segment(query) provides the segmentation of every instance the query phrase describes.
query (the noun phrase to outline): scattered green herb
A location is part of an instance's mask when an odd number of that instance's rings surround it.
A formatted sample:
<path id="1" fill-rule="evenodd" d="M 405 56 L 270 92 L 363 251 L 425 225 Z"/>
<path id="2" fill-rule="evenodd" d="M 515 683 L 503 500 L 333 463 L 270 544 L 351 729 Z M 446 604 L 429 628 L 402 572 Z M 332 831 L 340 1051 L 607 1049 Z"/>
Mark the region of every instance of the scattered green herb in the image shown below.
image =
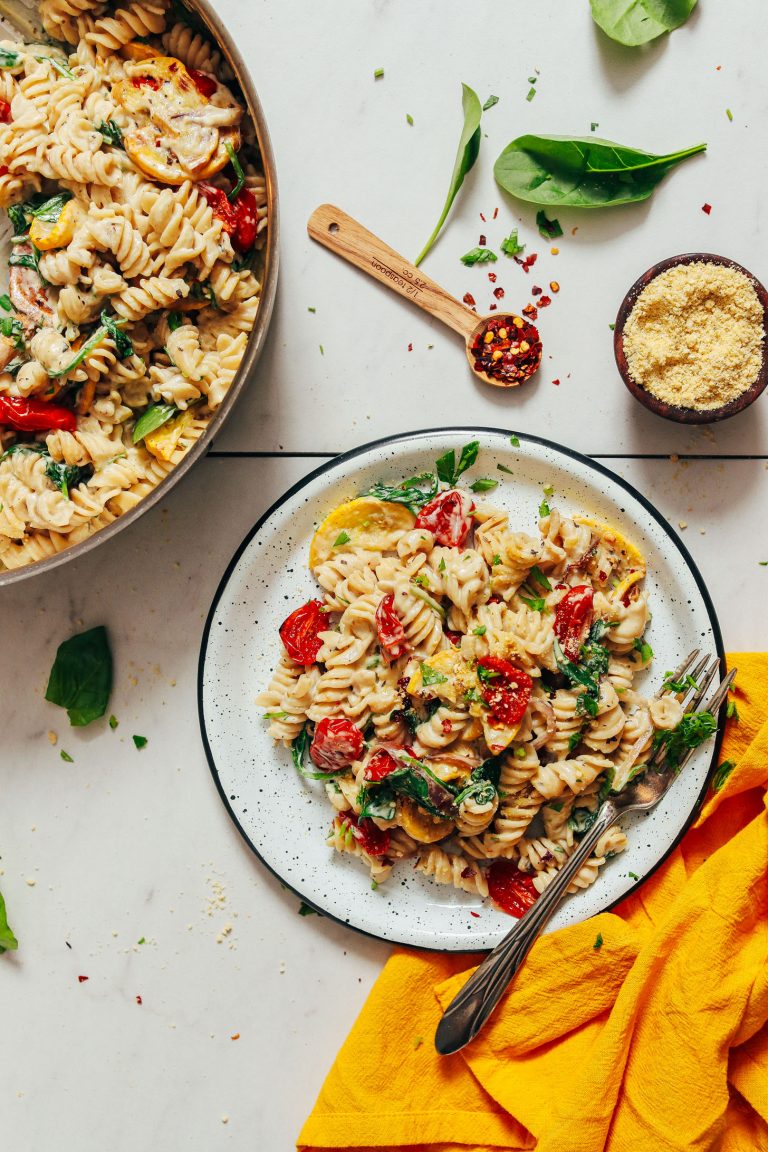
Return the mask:
<path id="1" fill-rule="evenodd" d="M 482 111 L 484 112 L 488 110 L 499 102 L 499 97 L 494 95 L 490 95 L 482 106 Z"/>
<path id="2" fill-rule="evenodd" d="M 599 951 L 602 948 L 604 941 L 601 933 L 598 933 L 593 948 L 595 951 Z"/>
<path id="3" fill-rule="evenodd" d="M 63 368 L 54 371 L 49 369 L 47 374 L 54 379 L 66 375 L 79 365 L 93 349 L 97 347 L 108 335 L 107 329 L 104 325 L 100 325 L 94 331 L 88 339 L 81 346 L 71 361 L 69 361 Z"/>
<path id="4" fill-rule="evenodd" d="M 521 255 L 525 250 L 525 244 L 520 244 L 518 240 L 518 229 L 516 228 L 511 231 L 509 236 L 502 241 L 500 246 L 502 251 L 507 255 L 513 257 Z"/>
<path id="5" fill-rule="evenodd" d="M 466 174 L 471 170 L 478 156 L 481 138 L 480 124 L 482 109 L 476 93 L 466 85 L 462 83 L 462 104 L 464 120 L 455 162 L 444 207 L 433 231 L 415 262 L 418 266 L 430 250 L 441 230 L 456 196 L 463 183 Z"/>
<path id="6" fill-rule="evenodd" d="M 685 714 L 676 728 L 669 730 L 661 730 L 656 732 L 653 739 L 652 749 L 655 754 L 662 747 L 666 762 L 674 771 L 679 770 L 682 761 L 688 751 L 696 748 L 717 731 L 717 719 L 707 711 Z"/>
<path id="7" fill-rule="evenodd" d="M 568 754 L 570 755 L 581 742 L 582 734 L 582 730 L 580 729 L 570 734 L 568 741 Z"/>
<path id="8" fill-rule="evenodd" d="M 726 108 L 726 114 L 729 121 L 732 122 L 733 120 L 733 116 L 732 112 L 730 108 Z"/>
<path id="9" fill-rule="evenodd" d="M 643 663 L 649 662 L 653 657 L 653 651 L 651 646 L 642 638 L 636 638 L 633 643 L 633 648 L 640 654 L 640 658 Z"/>
<path id="10" fill-rule="evenodd" d="M 149 434 L 166 423 L 178 414 L 178 410 L 174 405 L 164 404 L 155 404 L 146 409 L 137 421 L 133 431 L 132 440 L 134 444 L 138 443 Z"/>
<path id="11" fill-rule="evenodd" d="M 510 475 L 514 475 L 513 470 L 506 466 L 502 464 L 497 464 L 497 470 Z"/>
<path id="12" fill-rule="evenodd" d="M 18 948 L 18 942 L 8 922 L 6 906 L 1 892 L 0 895 L 0 953 Z"/>
<path id="13" fill-rule="evenodd" d="M 519 593 L 519 598 L 532 610 L 540 613 L 544 612 L 547 606 L 544 598 L 536 597 L 529 598 Z"/>
<path id="14" fill-rule="evenodd" d="M 414 121 L 412 115 L 408 113 L 406 115 L 406 120 L 409 125 L 412 126 L 414 125 Z"/>
<path id="15" fill-rule="evenodd" d="M 513 447 L 520 447 L 520 442 L 519 437 L 515 434 L 510 435 L 510 442 Z"/>
<path id="16" fill-rule="evenodd" d="M 470 484 L 471 490 L 475 493 L 481 493 L 491 491 L 498 487 L 499 483 L 497 480 L 489 478 L 478 478 Z"/>
<path id="17" fill-rule="evenodd" d="M 291 753 L 294 765 L 299 773 L 308 779 L 319 780 L 334 780 L 338 774 L 334 772 L 326 773 L 308 770 L 305 766 L 305 761 L 309 751 L 311 740 L 309 725 L 305 723 L 299 734 L 291 743 Z"/>
<path id="18" fill-rule="evenodd" d="M 14 317 L 2 317 L 0 320 L 0 334 L 7 339 L 11 340 L 17 350 L 23 350 L 25 346 L 23 327 L 20 321 Z"/>
<path id="19" fill-rule="evenodd" d="M 138 945 L 143 945 L 146 943 L 146 939 L 143 935 L 137 942 Z"/>
<path id="20" fill-rule="evenodd" d="M 73 757 L 63 749 L 60 752 L 60 756 L 61 760 L 70 763 L 74 763 Z"/>
<path id="21" fill-rule="evenodd" d="M 5 48 L 0 48 L 0 68 L 14 68 L 18 63 L 20 58 L 18 54 Z"/>
<path id="22" fill-rule="evenodd" d="M 181 312 L 175 311 L 169 313 L 167 319 L 168 327 L 171 332 L 176 331 L 182 324 Z"/>
<path id="23" fill-rule="evenodd" d="M 443 558 L 442 557 L 438 566 L 438 571 L 443 572 L 446 570 L 446 566 L 445 559 Z"/>
<path id="24" fill-rule="evenodd" d="M 108 723 L 111 730 L 117 729 L 119 722 L 113 713 L 109 718 Z"/>
<path id="25" fill-rule="evenodd" d="M 542 500 L 539 507 L 539 516 L 544 517 L 549 516 L 552 510 L 546 500 Z"/>
<path id="26" fill-rule="evenodd" d="M 106 311 L 102 311 L 100 317 L 101 323 L 106 329 L 115 344 L 116 353 L 119 359 L 124 359 L 132 355 L 134 351 L 132 342 L 128 335 L 122 331 L 122 326 L 127 322 L 114 316 L 110 316 Z"/>
<path id="27" fill-rule="evenodd" d="M 460 257 L 461 262 L 466 266 L 473 266 L 479 263 L 496 262 L 498 258 L 492 250 L 486 247 L 475 247 Z"/>
<path id="28" fill-rule="evenodd" d="M 381 79 L 384 75 L 384 67 L 378 68 L 374 70 L 373 75 L 374 79 Z"/>
<path id="29" fill-rule="evenodd" d="M 307 311 L 310 313 L 315 314 L 317 310 L 316 307 L 308 306 Z"/>
<path id="30" fill-rule="evenodd" d="M 96 129 L 110 145 L 119 149 L 124 150 L 123 135 L 119 126 L 112 118 L 105 121 L 103 119 Z"/>
<path id="31" fill-rule="evenodd" d="M 288 713 L 284 711 L 279 710 L 277 711 L 264 712 L 263 717 L 264 719 L 275 720 L 281 720 L 287 718 Z"/>
<path id="32" fill-rule="evenodd" d="M 533 100 L 536 94 L 536 90 L 534 86 L 531 86 L 526 96 L 526 99 L 529 103 Z"/>
<path id="33" fill-rule="evenodd" d="M 226 197 L 232 202 L 238 196 L 245 183 L 245 174 L 234 147 L 230 141 L 225 141 L 225 148 L 236 177 L 236 182 Z"/>
<path id="34" fill-rule="evenodd" d="M 591 810 L 584 807 L 578 807 L 573 809 L 567 820 L 568 827 L 573 831 L 575 837 L 580 838 L 584 835 L 595 822 L 598 815 L 598 809 Z"/>
<path id="35" fill-rule="evenodd" d="M 712 788 L 715 793 L 719 792 L 724 786 L 727 780 L 736 766 L 735 761 L 725 760 L 717 769 L 714 775 L 712 783 Z"/>
<path id="36" fill-rule="evenodd" d="M 552 591 L 552 584 L 542 571 L 538 565 L 534 565 L 529 572 L 528 579 L 533 581 L 536 583 L 546 591 Z"/>
<path id="37" fill-rule="evenodd" d="M 447 452 L 436 461 L 436 471 L 439 479 L 451 486 L 455 485 L 462 474 L 475 463 L 479 449 L 479 441 L 471 441 L 462 448 L 458 463 L 456 461 L 455 451 L 452 449 Z"/>
<path id="38" fill-rule="evenodd" d="M 481 664 L 477 664 L 476 669 L 478 678 L 481 683 L 490 683 L 495 679 L 499 677 L 500 673 L 494 669 Z"/>
<path id="39" fill-rule="evenodd" d="M 607 670 L 610 658 L 608 650 L 592 639 L 582 647 L 579 664 L 566 658 L 559 643 L 556 638 L 553 649 L 558 668 L 569 680 L 573 687 L 580 686 L 585 690 L 577 699 L 577 712 L 593 716 L 597 715 L 600 689 L 600 680 Z"/>
<path id="40" fill-rule="evenodd" d="M 70 490 L 91 477 L 94 468 L 90 465 L 76 466 L 49 459 L 46 464 L 45 475 L 61 492 L 65 498 L 69 498 Z"/>
<path id="41" fill-rule="evenodd" d="M 536 215 L 536 222 L 540 235 L 544 238 L 549 240 L 558 238 L 563 235 L 562 227 L 557 219 L 549 219 L 542 208 Z"/>
<path id="42" fill-rule="evenodd" d="M 0 308 L 6 311 L 12 311 L 12 305 L 9 296 L 5 294 L 0 297 Z"/>
<path id="43" fill-rule="evenodd" d="M 433 685 L 447 682 L 447 677 L 435 669 L 425 662 L 421 662 L 420 667 L 422 675 L 422 683 L 425 688 Z"/>
<path id="44" fill-rule="evenodd" d="M 412 594 L 427 604 L 441 619 L 445 619 L 446 613 L 444 608 L 426 591 L 419 587 L 411 584 L 410 589 Z"/>
<path id="45" fill-rule="evenodd" d="M 485 625 L 481 625 L 473 630 L 473 635 L 482 636 L 486 634 L 487 628 Z"/>
<path id="46" fill-rule="evenodd" d="M 84 726 L 105 714 L 112 685 L 112 658 L 106 631 L 102 625 L 70 637 L 59 646 L 46 689 L 45 699 L 59 706 L 66 708 L 71 726 Z"/>
<path id="47" fill-rule="evenodd" d="M 67 79 L 74 80 L 76 79 L 75 75 L 62 59 L 51 56 L 41 55 L 34 58 L 40 62 L 49 61 L 53 68 L 62 76 Z"/>
<path id="48" fill-rule="evenodd" d="M 595 132 L 599 126 L 600 125 L 596 122 L 591 122 L 590 128 L 591 132 Z"/>
<path id="49" fill-rule="evenodd" d="M 679 680 L 675 680 L 673 672 L 666 672 L 662 687 L 677 695 L 690 689 L 698 690 L 699 685 L 692 675 L 688 674 Z"/>
<path id="50" fill-rule="evenodd" d="M 497 553 L 493 556 L 492 561 L 492 566 L 499 566 L 502 562 L 501 555 Z"/>
<path id="51" fill-rule="evenodd" d="M 636 46 L 645 44 L 663 34 L 672 31 L 686 22 L 696 4 L 696 0 L 590 0 L 593 20 L 609 38 L 626 46 Z"/>
<path id="52" fill-rule="evenodd" d="M 740 718 L 737 706 L 735 700 L 729 699 L 726 706 L 726 715 L 728 719 L 732 719 L 738 722 Z"/>
<path id="53" fill-rule="evenodd" d="M 339 547 L 349 543 L 351 538 L 347 532 L 342 530 L 337 537 L 333 543 L 333 547 Z"/>
<path id="54" fill-rule="evenodd" d="M 494 169 L 495 180 L 507 192 L 520 199 L 538 204 L 568 207 L 606 207 L 641 201 L 649 197 L 666 174 L 681 161 L 706 150 L 704 143 L 673 153 L 657 155 L 592 137 L 588 138 L 524 135 L 512 141 L 497 159 Z"/>
<path id="55" fill-rule="evenodd" d="M 303 917 L 315 914 L 319 914 L 316 909 L 315 909 L 303 901 L 301 901 L 298 910 L 298 914 Z"/>
<path id="56" fill-rule="evenodd" d="M 148 742 L 148 738 L 144 736 L 140 735 L 133 735 L 132 738 L 134 744 L 137 749 L 142 749 L 146 746 Z"/>
<path id="57" fill-rule="evenodd" d="M 598 791 L 598 800 L 601 804 L 606 800 L 612 789 L 615 777 L 615 768 L 611 767 L 606 770 Z"/>

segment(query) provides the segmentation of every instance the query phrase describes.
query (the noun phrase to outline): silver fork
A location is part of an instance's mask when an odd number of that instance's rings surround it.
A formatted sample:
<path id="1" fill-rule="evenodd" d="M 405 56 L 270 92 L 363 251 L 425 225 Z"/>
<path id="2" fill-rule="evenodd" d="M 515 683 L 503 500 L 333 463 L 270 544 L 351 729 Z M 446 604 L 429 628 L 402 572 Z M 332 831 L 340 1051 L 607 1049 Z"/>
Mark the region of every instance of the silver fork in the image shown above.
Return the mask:
<path id="1" fill-rule="evenodd" d="M 439 1024 L 435 1036 L 435 1047 L 440 1054 L 454 1053 L 464 1047 L 479 1033 L 522 964 L 531 947 L 558 907 L 577 873 L 591 855 L 598 841 L 624 812 L 649 810 L 660 800 L 693 753 L 693 748 L 687 751 L 676 769 L 664 763 L 665 753 L 663 744 L 648 761 L 649 770 L 604 802 L 593 825 L 585 834 L 576 849 L 533 905 L 482 963 L 448 1007 Z M 690 674 L 694 683 L 678 695 L 687 712 L 708 711 L 715 715 L 723 703 L 736 673 L 734 668 L 719 685 L 706 705 L 702 703 L 719 668 L 719 658 L 700 658 L 696 648 L 669 678 L 678 681 Z M 657 699 L 671 691 L 663 685 L 656 694 Z"/>

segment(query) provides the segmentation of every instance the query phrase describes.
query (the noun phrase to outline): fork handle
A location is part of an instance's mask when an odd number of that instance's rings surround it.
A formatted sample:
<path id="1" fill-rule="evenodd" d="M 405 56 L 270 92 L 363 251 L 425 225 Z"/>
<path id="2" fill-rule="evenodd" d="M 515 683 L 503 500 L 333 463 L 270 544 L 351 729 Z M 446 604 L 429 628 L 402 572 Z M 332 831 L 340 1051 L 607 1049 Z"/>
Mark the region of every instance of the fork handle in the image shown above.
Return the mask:
<path id="1" fill-rule="evenodd" d="M 618 820 L 619 812 L 609 800 L 601 808 L 594 824 L 586 833 L 576 849 L 533 905 L 480 965 L 447 1008 L 436 1030 L 435 1045 L 438 1052 L 445 1055 L 457 1052 L 469 1043 L 481 1030 L 524 961 L 525 957 L 561 902 L 569 886 L 603 834 Z"/>

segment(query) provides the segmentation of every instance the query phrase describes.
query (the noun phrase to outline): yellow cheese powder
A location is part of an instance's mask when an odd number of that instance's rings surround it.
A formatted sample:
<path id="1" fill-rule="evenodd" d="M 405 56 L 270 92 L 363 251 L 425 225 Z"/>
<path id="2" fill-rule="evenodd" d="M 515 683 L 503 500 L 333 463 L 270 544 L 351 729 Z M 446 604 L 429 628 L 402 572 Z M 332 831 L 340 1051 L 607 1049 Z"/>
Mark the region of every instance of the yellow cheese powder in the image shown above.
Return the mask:
<path id="1" fill-rule="evenodd" d="M 623 344 L 629 370 L 635 381 L 663 402 L 681 407 L 705 410 L 717 408 L 737 398 L 753 384 L 761 368 L 763 352 L 763 309 L 752 282 L 740 271 L 727 266 L 702 261 L 677 265 L 657 275 L 640 294 L 624 326 Z"/>

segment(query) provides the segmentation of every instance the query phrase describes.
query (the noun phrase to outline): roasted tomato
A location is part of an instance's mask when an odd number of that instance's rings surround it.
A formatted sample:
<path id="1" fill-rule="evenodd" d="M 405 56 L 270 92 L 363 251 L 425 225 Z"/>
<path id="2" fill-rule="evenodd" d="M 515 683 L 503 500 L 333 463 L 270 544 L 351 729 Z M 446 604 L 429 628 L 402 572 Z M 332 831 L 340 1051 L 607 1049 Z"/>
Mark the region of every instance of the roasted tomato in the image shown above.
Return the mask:
<path id="1" fill-rule="evenodd" d="M 394 609 L 394 594 L 388 594 L 382 599 L 377 608 L 375 618 L 379 643 L 382 653 L 387 661 L 391 662 L 405 655 L 411 651 L 411 646 L 408 642 L 403 626 Z"/>
<path id="2" fill-rule="evenodd" d="M 506 660 L 486 655 L 477 661 L 477 671 L 483 699 L 489 709 L 492 718 L 502 724 L 512 726 L 518 724 L 524 715 L 531 696 L 533 684 L 531 677 L 525 672 Z"/>
<path id="3" fill-rule="evenodd" d="M 386 855 L 390 847 L 390 836 L 389 831 L 380 829 L 373 821 L 364 817 L 359 819 L 353 812 L 345 812 L 340 816 L 341 822 L 349 826 L 352 830 L 354 837 L 369 856 L 381 857 Z"/>
<path id="4" fill-rule="evenodd" d="M 7 101 L 0 99 L 0 122 L 5 123 L 10 123 L 12 118 L 11 113 L 11 105 Z"/>
<path id="5" fill-rule="evenodd" d="M 317 723 L 310 749 L 310 756 L 316 765 L 324 771 L 341 771 L 360 758 L 364 748 L 364 739 L 360 729 L 347 719 L 338 717 L 334 718 L 326 717 Z"/>
<path id="6" fill-rule="evenodd" d="M 461 548 L 472 525 L 471 513 L 474 509 L 474 502 L 462 492 L 452 489 L 440 494 L 424 506 L 417 515 L 415 527 L 425 529 L 433 533 L 436 542 L 440 545 Z"/>
<path id="7" fill-rule="evenodd" d="M 526 913 L 539 897 L 530 874 L 521 872 L 514 861 L 503 859 L 496 859 L 488 871 L 488 882 L 489 894 L 496 905 L 503 911 L 519 919 Z"/>
<path id="8" fill-rule="evenodd" d="M 383 748 L 379 748 L 374 754 L 369 761 L 365 768 L 364 775 L 365 780 L 376 782 L 380 781 L 389 775 L 398 768 L 398 764 L 390 752 Z"/>
<path id="9" fill-rule="evenodd" d="M 592 621 L 594 590 L 585 584 L 573 588 L 565 595 L 556 608 L 554 626 L 554 632 L 566 657 L 572 661 L 578 661 L 581 648 L 587 637 Z"/>
<path id="10" fill-rule="evenodd" d="M 311 600 L 290 614 L 280 627 L 279 634 L 288 655 L 297 662 L 306 666 L 313 664 L 322 645 L 319 633 L 327 629 L 328 623 L 323 604 L 320 600 Z"/>
<path id="11" fill-rule="evenodd" d="M 218 85 L 213 76 L 194 68 L 189 68 L 188 72 L 199 93 L 203 96 L 208 99 L 217 91 Z"/>

